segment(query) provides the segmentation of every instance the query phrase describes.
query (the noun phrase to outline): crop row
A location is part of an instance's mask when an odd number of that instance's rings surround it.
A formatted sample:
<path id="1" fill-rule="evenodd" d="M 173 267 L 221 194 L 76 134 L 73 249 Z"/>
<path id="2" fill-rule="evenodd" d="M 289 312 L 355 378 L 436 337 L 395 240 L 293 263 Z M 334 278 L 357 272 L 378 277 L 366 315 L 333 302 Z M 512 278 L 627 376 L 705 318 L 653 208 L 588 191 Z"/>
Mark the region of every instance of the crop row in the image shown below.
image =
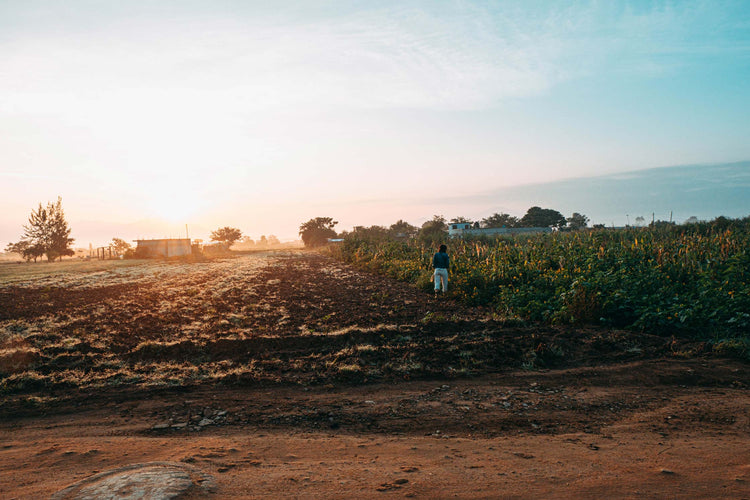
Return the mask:
<path id="1" fill-rule="evenodd" d="M 599 230 L 508 238 L 464 240 L 455 239 L 448 242 L 451 259 L 449 295 L 471 305 L 490 306 L 503 316 L 559 324 L 598 324 L 631 328 L 667 335 L 680 335 L 710 338 L 747 336 L 750 324 L 750 220 L 744 219 L 721 225 L 709 223 L 653 229 Z M 354 233 L 329 250 L 335 257 L 363 268 L 415 284 L 426 291 L 430 290 L 431 260 L 435 249 L 416 241 L 375 241 L 359 237 Z"/>

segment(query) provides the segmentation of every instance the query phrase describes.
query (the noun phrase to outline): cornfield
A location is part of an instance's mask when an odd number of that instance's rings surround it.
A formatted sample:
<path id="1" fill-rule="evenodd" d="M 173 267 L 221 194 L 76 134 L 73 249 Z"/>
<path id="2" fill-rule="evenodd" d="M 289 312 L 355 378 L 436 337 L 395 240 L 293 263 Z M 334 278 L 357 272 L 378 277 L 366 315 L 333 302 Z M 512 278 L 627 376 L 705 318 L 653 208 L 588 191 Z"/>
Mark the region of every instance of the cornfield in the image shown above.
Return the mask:
<path id="1" fill-rule="evenodd" d="M 595 324 L 631 328 L 667 335 L 683 335 L 710 338 L 747 336 L 750 326 L 750 219 L 732 220 L 720 218 L 713 222 L 679 226 L 572 232 L 511 238 L 455 240 L 448 241 L 451 262 L 449 295 L 468 304 L 492 307 L 497 313 L 507 317 L 558 324 Z M 426 290 L 430 290 L 431 260 L 435 249 L 417 241 L 371 240 L 360 238 L 354 232 L 341 244 L 328 249 L 335 257 L 366 269 L 412 283 Z"/>

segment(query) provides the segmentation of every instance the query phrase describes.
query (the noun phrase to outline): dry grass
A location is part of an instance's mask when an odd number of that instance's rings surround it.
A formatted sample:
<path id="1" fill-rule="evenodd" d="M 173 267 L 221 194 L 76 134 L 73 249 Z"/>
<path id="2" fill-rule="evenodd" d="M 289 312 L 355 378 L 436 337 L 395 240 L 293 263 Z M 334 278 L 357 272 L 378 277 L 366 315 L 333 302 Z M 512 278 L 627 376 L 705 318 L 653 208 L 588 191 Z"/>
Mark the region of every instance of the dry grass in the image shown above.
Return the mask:
<path id="1" fill-rule="evenodd" d="M 39 286 L 42 282 L 58 279 L 63 281 L 68 278 L 94 274 L 112 272 L 136 266 L 142 266 L 155 261 L 132 260 L 64 260 L 60 262 L 53 262 L 41 261 L 36 263 L 32 262 L 28 263 L 24 262 L 0 261 L 0 286 L 14 285 L 18 286 L 29 285 Z"/>

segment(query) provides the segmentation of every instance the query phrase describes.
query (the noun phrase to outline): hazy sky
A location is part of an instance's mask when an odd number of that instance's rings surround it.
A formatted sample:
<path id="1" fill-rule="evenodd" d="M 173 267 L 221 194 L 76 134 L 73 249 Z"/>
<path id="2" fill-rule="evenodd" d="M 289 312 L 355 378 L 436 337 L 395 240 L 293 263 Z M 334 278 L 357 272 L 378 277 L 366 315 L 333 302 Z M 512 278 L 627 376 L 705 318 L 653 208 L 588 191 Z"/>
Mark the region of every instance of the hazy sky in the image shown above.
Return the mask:
<path id="1" fill-rule="evenodd" d="M 181 236 L 185 223 L 210 230 L 229 224 L 254 237 L 270 233 L 293 238 L 300 223 L 315 216 L 333 216 L 344 230 L 354 225 L 390 224 L 401 217 L 417 225 L 434 214 L 485 216 L 500 210 L 523 216 L 523 207 L 503 205 L 502 200 L 450 214 L 434 200 L 446 195 L 466 197 L 512 186 L 573 177 L 587 177 L 661 166 L 750 160 L 750 3 L 746 1 L 361 1 L 67 1 L 0 0 L 0 245 L 18 239 L 31 208 L 60 196 L 80 246 L 97 236 L 75 231 L 96 221 L 124 224 L 163 218 L 174 234 L 150 234 L 144 222 L 136 234 L 109 234 L 123 238 Z"/>

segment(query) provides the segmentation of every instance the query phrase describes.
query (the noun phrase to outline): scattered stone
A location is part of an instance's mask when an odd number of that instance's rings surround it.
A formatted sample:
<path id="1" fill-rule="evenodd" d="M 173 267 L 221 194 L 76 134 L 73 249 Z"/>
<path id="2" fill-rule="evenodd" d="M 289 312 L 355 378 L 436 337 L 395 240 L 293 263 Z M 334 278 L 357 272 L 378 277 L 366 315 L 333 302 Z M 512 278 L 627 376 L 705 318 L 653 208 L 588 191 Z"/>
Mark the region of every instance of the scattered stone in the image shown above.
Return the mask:
<path id="1" fill-rule="evenodd" d="M 675 472 L 669 469 L 664 468 L 659 471 L 663 474 L 667 475 L 671 475 L 675 474 Z"/>
<path id="2" fill-rule="evenodd" d="M 198 426 L 202 427 L 207 426 L 214 424 L 214 421 L 210 419 L 206 418 L 203 418 L 198 424 Z"/>
<path id="3" fill-rule="evenodd" d="M 166 423 L 160 423 L 162 424 L 157 424 L 152 427 L 152 430 L 156 431 L 165 430 L 169 428 L 170 426 L 170 424 Z"/>
<path id="4" fill-rule="evenodd" d="M 80 481 L 54 494 L 51 500 L 98 500 L 103 499 L 118 500 L 148 498 L 154 500 L 165 500 L 177 498 L 188 493 L 195 493 L 201 496 L 205 496 L 216 488 L 213 479 L 196 468 L 182 463 L 162 462 L 153 462 L 149 463 L 134 464 L 96 474 Z"/>

